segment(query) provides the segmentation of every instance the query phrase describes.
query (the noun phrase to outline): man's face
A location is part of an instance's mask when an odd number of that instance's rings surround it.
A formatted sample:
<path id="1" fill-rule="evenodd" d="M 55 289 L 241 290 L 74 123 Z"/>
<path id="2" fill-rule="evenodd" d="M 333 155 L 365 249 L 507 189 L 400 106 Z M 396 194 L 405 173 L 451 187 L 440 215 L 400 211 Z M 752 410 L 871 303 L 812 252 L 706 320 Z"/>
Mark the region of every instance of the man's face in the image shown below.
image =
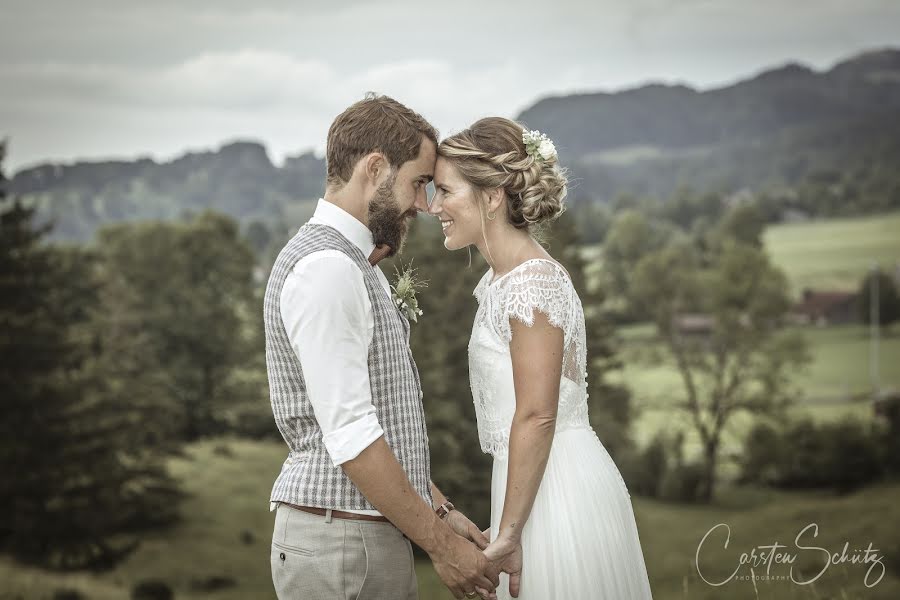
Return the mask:
<path id="1" fill-rule="evenodd" d="M 436 158 L 436 146 L 432 141 L 423 137 L 417 157 L 405 163 L 392 173 L 384 183 L 379 186 L 369 204 L 369 228 L 372 232 L 376 244 L 386 244 L 391 246 L 390 256 L 400 251 L 408 231 L 411 220 L 416 217 L 418 212 L 428 210 L 426 188 L 433 177 Z"/>

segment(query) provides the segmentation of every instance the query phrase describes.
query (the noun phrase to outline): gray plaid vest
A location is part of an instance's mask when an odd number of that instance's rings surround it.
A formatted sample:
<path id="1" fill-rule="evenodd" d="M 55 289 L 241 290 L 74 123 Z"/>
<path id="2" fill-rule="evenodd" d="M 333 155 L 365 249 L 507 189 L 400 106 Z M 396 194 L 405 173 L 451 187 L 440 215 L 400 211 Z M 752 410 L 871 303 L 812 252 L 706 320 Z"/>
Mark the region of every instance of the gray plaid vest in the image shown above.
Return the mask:
<path id="1" fill-rule="evenodd" d="M 323 508 L 369 510 L 375 509 L 339 466 L 334 466 L 322 440 L 323 434 L 316 420 L 307 393 L 301 365 L 290 343 L 280 312 L 280 297 L 285 279 L 300 259 L 316 251 L 331 249 L 343 252 L 361 269 L 372 308 L 374 320 L 373 338 L 369 348 L 368 365 L 373 404 L 385 438 L 416 491 L 431 505 L 430 480 L 430 459 L 419 375 L 409 345 L 409 323 L 396 307 L 378 279 L 376 272 L 360 249 L 333 228 L 325 225 L 305 224 L 280 252 L 270 274 L 264 298 L 264 316 L 266 359 L 271 403 L 276 424 L 290 450 L 273 487 L 270 500 Z"/>

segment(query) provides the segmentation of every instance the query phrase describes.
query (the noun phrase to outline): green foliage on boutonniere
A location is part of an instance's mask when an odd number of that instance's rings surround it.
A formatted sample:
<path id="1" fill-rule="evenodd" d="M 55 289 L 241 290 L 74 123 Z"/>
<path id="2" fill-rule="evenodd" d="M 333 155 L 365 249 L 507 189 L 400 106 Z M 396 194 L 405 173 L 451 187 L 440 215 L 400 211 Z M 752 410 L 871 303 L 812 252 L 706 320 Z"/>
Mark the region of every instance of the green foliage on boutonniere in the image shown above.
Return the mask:
<path id="1" fill-rule="evenodd" d="M 416 274 L 416 269 L 409 264 L 402 272 L 395 267 L 396 280 L 391 287 L 392 291 L 392 298 L 395 304 L 408 319 L 413 322 L 417 322 L 418 318 L 424 312 L 419 308 L 416 294 L 422 288 L 427 287 L 427 281 L 419 279 Z"/>

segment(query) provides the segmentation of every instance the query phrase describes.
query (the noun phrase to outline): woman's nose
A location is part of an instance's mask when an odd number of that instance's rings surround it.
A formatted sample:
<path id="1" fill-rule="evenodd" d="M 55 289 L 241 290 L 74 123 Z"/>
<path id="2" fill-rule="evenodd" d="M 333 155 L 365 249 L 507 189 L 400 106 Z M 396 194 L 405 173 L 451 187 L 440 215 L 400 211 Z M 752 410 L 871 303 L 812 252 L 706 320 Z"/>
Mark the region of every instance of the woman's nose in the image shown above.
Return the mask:
<path id="1" fill-rule="evenodd" d="M 435 194 L 429 203 L 428 208 L 428 213 L 434 215 L 438 215 L 441 211 L 441 201 L 437 194 Z"/>

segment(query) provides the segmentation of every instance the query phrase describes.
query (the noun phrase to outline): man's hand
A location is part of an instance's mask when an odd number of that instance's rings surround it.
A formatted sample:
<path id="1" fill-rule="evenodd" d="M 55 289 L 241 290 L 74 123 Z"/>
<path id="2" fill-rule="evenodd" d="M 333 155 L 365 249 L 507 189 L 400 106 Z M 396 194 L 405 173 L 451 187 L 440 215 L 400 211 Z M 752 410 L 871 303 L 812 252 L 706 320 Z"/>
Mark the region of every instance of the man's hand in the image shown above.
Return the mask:
<path id="1" fill-rule="evenodd" d="M 491 599 L 496 598 L 495 591 L 496 587 L 499 583 L 499 568 L 491 563 L 482 551 L 469 541 L 457 535 L 449 535 L 446 544 L 433 554 L 429 555 L 433 563 L 435 570 L 443 582 L 457 599 L 461 599 L 474 592 L 481 594 L 482 598 Z"/>
<path id="2" fill-rule="evenodd" d="M 509 574 L 509 590 L 512 597 L 517 598 L 519 594 L 523 559 L 521 540 L 501 535 L 483 552 L 485 556 L 502 571 Z"/>
<path id="3" fill-rule="evenodd" d="M 487 548 L 489 544 L 489 540 L 479 528 L 459 510 L 452 510 L 445 516 L 444 520 L 453 531 L 458 535 L 474 543 L 479 549 L 483 550 Z"/>

